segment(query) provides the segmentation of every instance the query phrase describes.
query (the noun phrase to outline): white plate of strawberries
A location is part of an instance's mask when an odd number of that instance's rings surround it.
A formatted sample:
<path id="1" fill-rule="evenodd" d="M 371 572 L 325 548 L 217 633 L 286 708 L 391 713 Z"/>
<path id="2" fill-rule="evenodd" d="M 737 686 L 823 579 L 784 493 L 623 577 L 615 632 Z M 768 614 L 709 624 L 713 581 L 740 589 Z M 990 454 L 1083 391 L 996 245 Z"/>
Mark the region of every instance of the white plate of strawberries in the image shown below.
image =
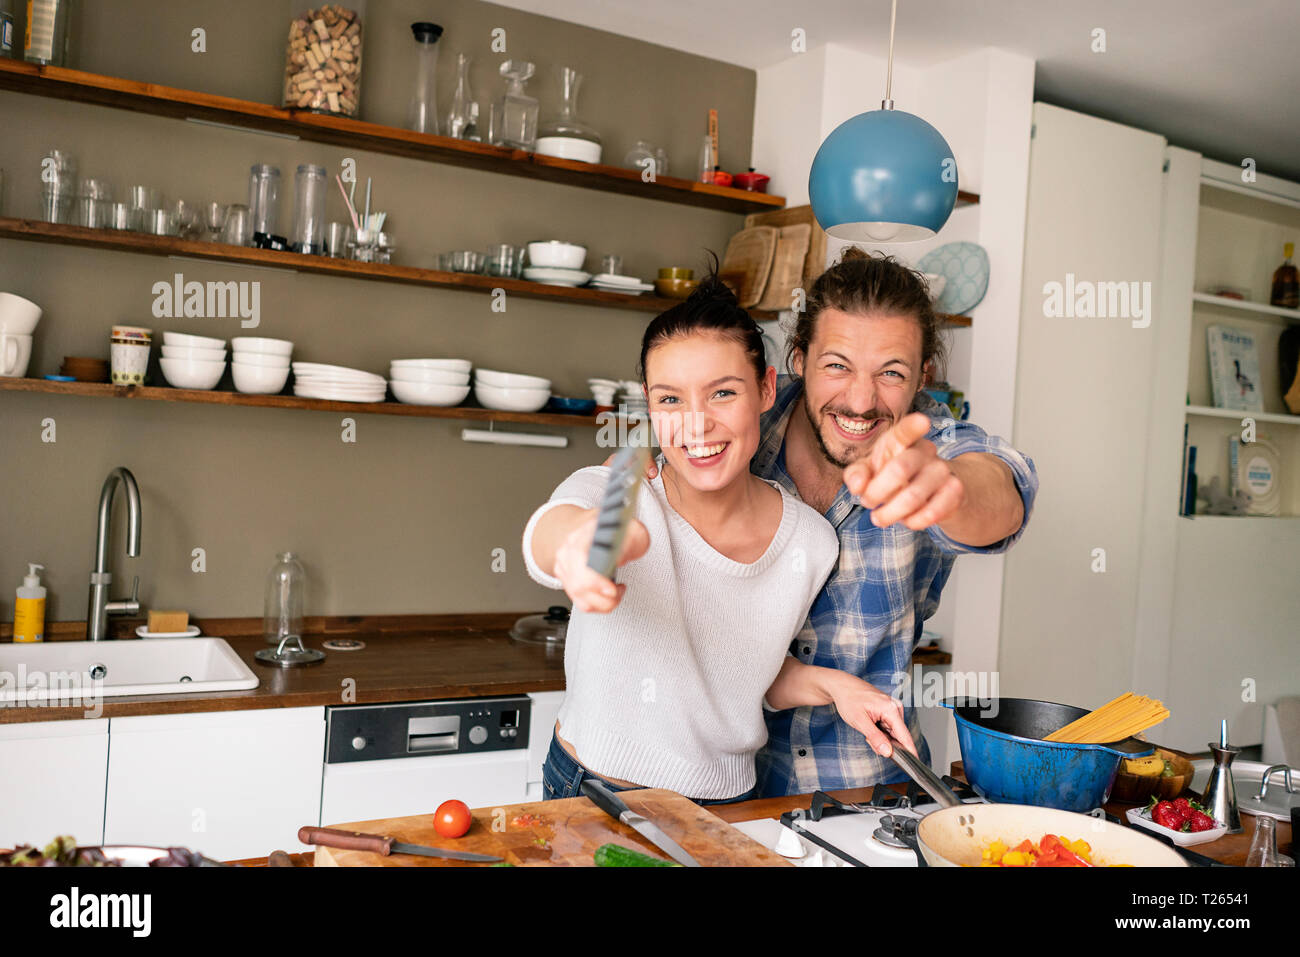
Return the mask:
<path id="1" fill-rule="evenodd" d="M 1132 808 L 1125 812 L 1130 824 L 1163 834 L 1180 846 L 1188 846 L 1212 842 L 1227 833 L 1227 824 L 1221 824 L 1208 814 L 1208 809 L 1194 799 L 1181 797 L 1171 801 L 1158 801 L 1153 797 L 1145 808 Z"/>

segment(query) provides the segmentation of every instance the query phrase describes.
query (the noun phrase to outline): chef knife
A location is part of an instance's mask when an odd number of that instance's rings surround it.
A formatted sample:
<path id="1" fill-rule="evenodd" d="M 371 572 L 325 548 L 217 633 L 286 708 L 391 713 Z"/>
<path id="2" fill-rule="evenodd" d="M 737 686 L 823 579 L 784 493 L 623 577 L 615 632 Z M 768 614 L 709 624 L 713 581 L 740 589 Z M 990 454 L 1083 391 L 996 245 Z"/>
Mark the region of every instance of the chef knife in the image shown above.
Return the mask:
<path id="1" fill-rule="evenodd" d="M 331 828 L 304 826 L 298 831 L 298 839 L 304 844 L 325 846 L 337 848 L 367 851 L 386 856 L 396 853 L 443 858 L 473 862 L 501 862 L 503 858 L 481 854 L 399 842 L 392 837 L 354 832 Z"/>
<path id="2" fill-rule="evenodd" d="M 674 860 L 685 866 L 702 866 L 694 858 L 650 820 L 634 812 L 613 792 L 592 778 L 585 778 L 580 785 L 583 794 L 610 816 L 631 827 Z"/>
<path id="3" fill-rule="evenodd" d="M 615 455 L 610 464 L 610 472 L 599 508 L 596 528 L 588 554 L 588 566 L 613 581 L 627 528 L 635 516 L 637 498 L 649 459 L 649 438 L 647 425 L 643 422 L 628 432 L 628 444 Z"/>

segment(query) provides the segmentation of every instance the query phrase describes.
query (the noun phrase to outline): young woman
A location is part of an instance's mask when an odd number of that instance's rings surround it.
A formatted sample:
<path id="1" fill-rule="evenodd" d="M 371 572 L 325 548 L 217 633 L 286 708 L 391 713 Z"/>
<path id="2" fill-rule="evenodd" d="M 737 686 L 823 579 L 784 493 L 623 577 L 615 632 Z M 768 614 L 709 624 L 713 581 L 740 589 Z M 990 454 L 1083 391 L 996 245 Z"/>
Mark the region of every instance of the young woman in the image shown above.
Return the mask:
<path id="1" fill-rule="evenodd" d="M 643 484 L 614 583 L 585 564 L 608 467 L 582 468 L 565 480 L 526 525 L 523 547 L 530 576 L 547 587 L 563 588 L 574 603 L 565 649 L 566 692 L 543 773 L 546 799 L 576 796 L 583 777 L 594 777 L 616 790 L 644 787 L 670 788 L 704 804 L 749 798 L 755 783 L 754 755 L 767 738 L 762 711 L 851 700 L 858 679 L 841 672 L 801 664 L 786 652 L 838 556 L 838 539 L 828 521 L 776 484 L 751 475 L 748 464 L 759 442 L 759 418 L 775 399 L 775 370 L 765 362 L 761 331 L 724 285 L 710 275 L 689 299 L 652 320 L 643 337 L 640 370 L 659 446 L 658 475 Z"/>

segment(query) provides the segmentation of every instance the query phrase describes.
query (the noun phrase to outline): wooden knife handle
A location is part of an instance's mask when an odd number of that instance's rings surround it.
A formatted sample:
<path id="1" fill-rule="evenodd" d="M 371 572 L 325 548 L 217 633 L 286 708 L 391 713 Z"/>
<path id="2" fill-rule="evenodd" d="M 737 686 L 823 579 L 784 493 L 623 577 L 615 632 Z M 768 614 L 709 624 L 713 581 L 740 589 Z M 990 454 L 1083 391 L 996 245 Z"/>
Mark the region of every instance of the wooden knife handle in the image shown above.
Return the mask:
<path id="1" fill-rule="evenodd" d="M 293 861 L 285 851 L 281 850 L 274 850 L 268 857 L 268 867 L 294 867 Z"/>
<path id="2" fill-rule="evenodd" d="M 304 844 L 373 852 L 386 856 L 390 854 L 394 838 L 330 828 L 303 826 L 298 833 L 298 840 Z"/>

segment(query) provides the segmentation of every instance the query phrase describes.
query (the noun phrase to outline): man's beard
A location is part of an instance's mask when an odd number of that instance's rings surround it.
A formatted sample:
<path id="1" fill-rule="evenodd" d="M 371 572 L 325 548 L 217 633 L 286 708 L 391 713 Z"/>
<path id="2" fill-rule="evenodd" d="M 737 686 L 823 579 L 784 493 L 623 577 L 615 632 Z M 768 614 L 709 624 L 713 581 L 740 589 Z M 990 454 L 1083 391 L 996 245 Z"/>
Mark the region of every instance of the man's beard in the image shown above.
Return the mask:
<path id="1" fill-rule="evenodd" d="M 858 459 L 842 459 L 831 452 L 822 433 L 821 428 L 810 407 L 806 388 L 801 396 L 801 402 L 811 430 L 824 457 L 833 464 L 842 469 Z M 879 418 L 887 419 L 892 427 L 894 417 L 886 410 L 874 410 L 864 414 L 860 414 L 827 409 L 827 413 L 840 415 L 845 418 L 872 420 Z M 875 445 L 874 441 L 865 448 L 859 458 L 865 454 Z"/>

